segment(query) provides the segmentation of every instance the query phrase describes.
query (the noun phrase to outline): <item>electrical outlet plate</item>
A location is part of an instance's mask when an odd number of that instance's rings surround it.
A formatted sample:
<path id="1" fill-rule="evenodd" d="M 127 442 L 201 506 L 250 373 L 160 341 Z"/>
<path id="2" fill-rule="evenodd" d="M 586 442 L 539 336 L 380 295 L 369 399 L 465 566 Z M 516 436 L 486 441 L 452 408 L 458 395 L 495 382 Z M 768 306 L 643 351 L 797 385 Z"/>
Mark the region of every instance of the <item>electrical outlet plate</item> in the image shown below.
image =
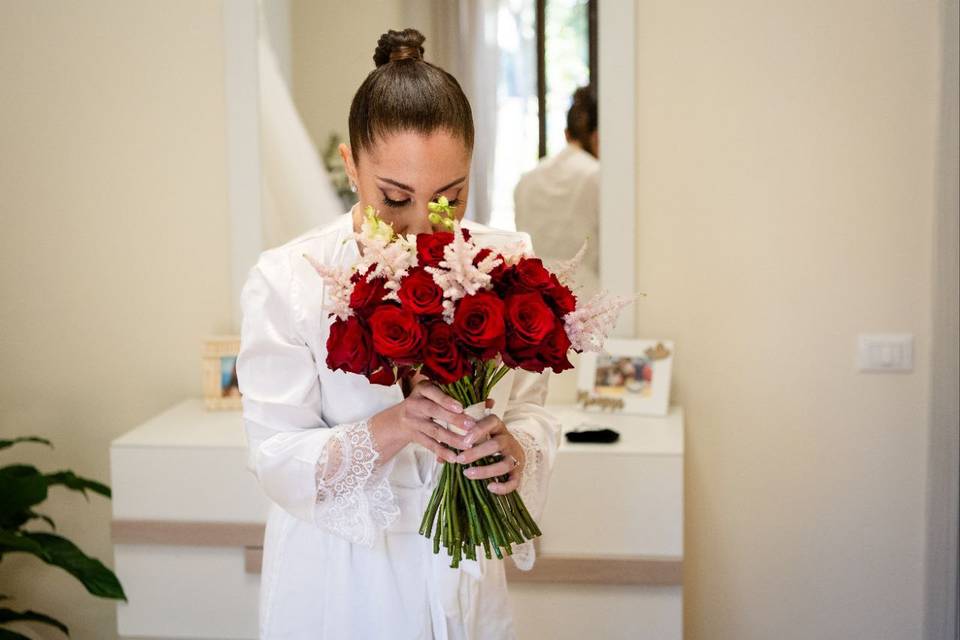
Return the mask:
<path id="1" fill-rule="evenodd" d="M 857 363 L 859 371 L 874 372 L 908 372 L 913 370 L 913 334 L 862 334 L 858 336 Z"/>

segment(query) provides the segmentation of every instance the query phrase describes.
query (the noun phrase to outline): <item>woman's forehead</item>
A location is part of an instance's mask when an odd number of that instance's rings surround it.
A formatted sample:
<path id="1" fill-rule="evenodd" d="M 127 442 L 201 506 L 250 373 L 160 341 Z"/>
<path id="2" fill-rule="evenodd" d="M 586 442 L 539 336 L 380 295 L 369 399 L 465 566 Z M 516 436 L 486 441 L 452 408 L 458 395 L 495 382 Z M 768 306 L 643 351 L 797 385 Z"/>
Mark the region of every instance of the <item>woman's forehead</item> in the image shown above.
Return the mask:
<path id="1" fill-rule="evenodd" d="M 443 129 L 428 134 L 406 131 L 392 133 L 376 138 L 371 148 L 362 149 L 359 155 L 359 164 L 366 170 L 372 170 L 376 175 L 389 178 L 417 188 L 432 189 L 455 180 L 468 173 L 471 155 L 462 138 L 452 135 Z"/>

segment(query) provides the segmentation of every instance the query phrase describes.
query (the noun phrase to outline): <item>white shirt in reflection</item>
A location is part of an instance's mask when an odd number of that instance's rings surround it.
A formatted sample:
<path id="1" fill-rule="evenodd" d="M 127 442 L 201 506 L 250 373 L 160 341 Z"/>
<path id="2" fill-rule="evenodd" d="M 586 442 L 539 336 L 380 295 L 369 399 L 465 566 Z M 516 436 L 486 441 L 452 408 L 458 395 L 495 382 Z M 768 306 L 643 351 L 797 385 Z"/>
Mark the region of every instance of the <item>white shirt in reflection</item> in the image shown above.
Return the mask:
<path id="1" fill-rule="evenodd" d="M 600 167 L 598 159 L 575 144 L 569 142 L 559 153 L 541 160 L 536 167 L 522 175 L 514 190 L 515 219 L 517 230 L 529 233 L 535 240 L 536 255 L 545 261 L 569 259 L 578 251 L 584 240 L 588 241 L 587 252 L 579 271 L 575 275 L 578 293 L 593 294 L 599 289 L 599 191 Z"/>

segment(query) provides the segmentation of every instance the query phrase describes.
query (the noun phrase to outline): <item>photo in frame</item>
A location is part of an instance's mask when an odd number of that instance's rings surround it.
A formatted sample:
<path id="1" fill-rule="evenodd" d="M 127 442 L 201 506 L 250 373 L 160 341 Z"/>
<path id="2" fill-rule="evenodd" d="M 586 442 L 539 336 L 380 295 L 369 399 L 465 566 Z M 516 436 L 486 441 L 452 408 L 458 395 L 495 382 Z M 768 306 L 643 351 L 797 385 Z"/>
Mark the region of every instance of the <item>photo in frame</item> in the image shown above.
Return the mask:
<path id="1" fill-rule="evenodd" d="M 202 383 L 205 408 L 209 410 L 237 410 L 242 409 L 241 397 L 237 379 L 236 362 L 240 346 L 240 337 L 236 335 L 216 335 L 207 337 L 204 341 L 202 351 Z"/>
<path id="2" fill-rule="evenodd" d="M 624 413 L 640 415 L 664 416 L 668 413 L 674 348 L 674 344 L 671 340 L 607 339 L 601 352 L 583 352 L 578 365 L 578 401 L 586 409 L 612 410 Z"/>

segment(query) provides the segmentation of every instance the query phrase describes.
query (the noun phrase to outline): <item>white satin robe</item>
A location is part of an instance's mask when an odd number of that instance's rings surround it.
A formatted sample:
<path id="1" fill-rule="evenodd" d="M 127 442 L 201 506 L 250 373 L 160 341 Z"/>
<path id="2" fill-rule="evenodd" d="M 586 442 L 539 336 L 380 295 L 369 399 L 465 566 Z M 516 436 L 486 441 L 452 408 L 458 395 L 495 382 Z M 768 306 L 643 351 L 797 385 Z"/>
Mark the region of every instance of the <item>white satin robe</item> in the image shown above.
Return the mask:
<path id="1" fill-rule="evenodd" d="M 480 546 L 477 561 L 465 560 L 454 570 L 443 546 L 435 556 L 430 539 L 418 534 L 419 524 L 442 467 L 432 452 L 413 442 L 384 463 L 373 445 L 365 419 L 403 399 L 400 387 L 372 385 L 362 376 L 331 370 L 325 364 L 329 321 L 323 308 L 324 282 L 301 255 L 306 252 L 326 264 L 352 265 L 360 255 L 352 234 L 351 211 L 260 255 L 241 292 L 243 319 L 237 368 L 248 447 L 248 465 L 272 503 L 265 532 L 259 608 L 260 637 L 265 640 L 428 639 L 453 640 L 501 640 L 515 637 L 503 563 L 513 561 L 520 570 L 529 570 L 535 561 L 532 541 L 514 547 L 513 555 L 487 560 Z M 541 515 L 561 433 L 559 422 L 543 408 L 549 375 L 514 370 L 494 387 L 495 410 L 524 448 L 527 463 L 522 472 L 520 494 L 535 520 Z M 530 241 L 528 234 L 499 231 L 464 220 L 477 242 L 494 247 Z"/>

